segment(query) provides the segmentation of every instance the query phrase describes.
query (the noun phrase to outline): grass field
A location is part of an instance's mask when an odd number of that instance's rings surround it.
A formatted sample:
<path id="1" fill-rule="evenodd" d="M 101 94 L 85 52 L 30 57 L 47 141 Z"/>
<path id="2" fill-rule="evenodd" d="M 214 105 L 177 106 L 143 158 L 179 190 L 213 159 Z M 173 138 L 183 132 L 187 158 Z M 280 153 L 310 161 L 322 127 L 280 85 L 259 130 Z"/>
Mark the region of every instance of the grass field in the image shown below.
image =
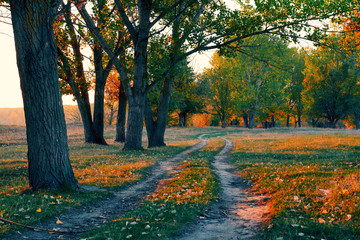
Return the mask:
<path id="1" fill-rule="evenodd" d="M 261 192 L 271 194 L 270 207 L 272 211 L 266 229 L 266 239 L 273 239 L 360 239 L 360 134 L 353 132 L 337 133 L 307 130 L 298 132 L 286 131 L 279 132 L 275 131 L 252 133 L 247 132 L 234 134 L 230 137 L 235 143 L 235 148 L 232 158 L 232 162 L 237 165 L 241 176 L 253 182 L 254 188 Z"/>
<path id="2" fill-rule="evenodd" d="M 147 149 L 143 151 L 122 151 L 122 145 L 113 141 L 115 137 L 114 127 L 106 127 L 105 137 L 110 145 L 102 146 L 91 144 L 84 144 L 81 126 L 68 126 L 69 146 L 72 164 L 75 174 L 80 184 L 116 188 L 121 188 L 138 180 L 147 174 L 147 170 L 158 161 L 174 155 L 199 141 L 197 137 L 201 132 L 197 130 L 189 130 L 169 129 L 167 136 L 168 147 Z M 26 154 L 27 154 L 26 136 L 25 127 L 0 126 L 0 217 L 24 224 L 29 225 L 35 224 L 48 218 L 56 216 L 70 207 L 79 207 L 110 196 L 113 193 L 101 191 L 95 192 L 61 190 L 56 192 L 40 191 L 30 194 L 23 193 L 28 187 Z M 0 234 L 17 227 L 0 221 Z M 143 146 L 146 146 L 145 137 Z"/>
<path id="3" fill-rule="evenodd" d="M 83 129 L 79 126 L 73 125 L 68 127 L 69 144 L 71 159 L 75 174 L 80 183 L 86 185 L 95 185 L 115 189 L 119 189 L 144 177 L 155 163 L 177 153 L 198 142 L 197 137 L 204 133 L 215 133 L 226 136 L 236 143 L 231 160 L 237 167 L 240 176 L 252 182 L 255 190 L 272 195 L 268 203 L 272 212 L 265 221 L 264 228 L 266 239 L 360 239 L 360 136 L 358 131 L 353 130 L 273 129 L 269 130 L 255 129 L 250 131 L 238 128 L 228 128 L 224 130 L 217 128 L 168 128 L 166 135 L 167 147 L 124 152 L 121 144 L 114 142 L 114 127 L 106 127 L 105 136 L 109 146 L 100 146 L 83 143 Z M 172 176 L 151 195 L 146 198 L 138 211 L 131 212 L 95 232 L 89 233 L 97 240 L 106 232 L 109 237 L 119 236 L 132 238 L 151 239 L 164 238 L 178 232 L 181 226 L 190 220 L 217 197 L 218 183 L 211 169 L 211 159 L 221 148 L 224 143 L 220 140 L 212 140 L 207 148 L 193 154 L 178 166 L 180 172 Z M 95 194 L 84 191 L 71 191 L 64 189 L 56 192 L 40 191 L 30 194 L 22 192 L 27 189 L 27 172 L 25 127 L 0 126 L 0 216 L 7 219 L 29 225 L 57 215 L 71 207 L 79 207 L 110 196 L 112 192 L 100 191 Z M 0 222 L 0 234 L 17 229 L 14 225 Z M 146 134 L 142 143 L 146 147 Z"/>

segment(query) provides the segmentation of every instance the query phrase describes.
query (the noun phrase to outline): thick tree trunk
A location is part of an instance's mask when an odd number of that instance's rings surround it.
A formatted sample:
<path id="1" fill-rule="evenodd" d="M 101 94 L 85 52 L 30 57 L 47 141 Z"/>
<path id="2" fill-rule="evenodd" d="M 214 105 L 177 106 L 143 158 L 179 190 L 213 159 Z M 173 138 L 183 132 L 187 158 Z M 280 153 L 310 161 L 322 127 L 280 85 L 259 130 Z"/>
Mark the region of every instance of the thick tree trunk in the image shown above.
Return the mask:
<path id="1" fill-rule="evenodd" d="M 73 173 L 69 158 L 66 127 L 58 79 L 58 75 L 56 51 L 52 26 L 55 8 L 52 1 L 26 1 L 14 0 L 10 2 L 17 58 L 17 62 L 20 78 L 24 105 L 24 109 L 27 128 L 28 154 L 28 167 L 30 186 L 34 191 L 41 188 L 52 189 L 56 189 L 62 186 L 77 187 L 77 182 Z"/>
<path id="2" fill-rule="evenodd" d="M 132 39 L 134 46 L 134 78 L 133 85 L 129 91 L 129 87 L 125 89 L 128 99 L 128 104 L 129 108 L 127 126 L 126 137 L 124 147 L 125 150 L 142 150 L 142 137 L 144 114 L 146 93 L 147 67 L 147 63 L 148 59 L 147 52 L 151 23 L 150 25 L 150 15 L 152 7 L 152 1 L 138 1 L 139 17 L 139 25 L 135 35 L 132 35 Z"/>
<path id="3" fill-rule="evenodd" d="M 106 145 L 107 144 L 104 138 L 104 93 L 106 81 L 108 75 L 102 65 L 103 63 L 103 55 L 102 50 L 100 46 L 96 46 L 93 51 L 94 55 L 95 74 L 96 78 L 95 88 L 94 107 L 93 125 L 94 137 L 94 142 L 92 143 L 102 144 Z"/>
<path id="4" fill-rule="evenodd" d="M 115 141 L 120 142 L 125 142 L 125 130 L 126 116 L 127 98 L 123 87 L 121 83 L 120 85 L 119 96 L 118 111 L 116 125 L 116 136 Z"/>
<path id="5" fill-rule="evenodd" d="M 128 100 L 129 107 L 127 125 L 126 137 L 125 141 L 124 150 L 142 150 L 142 136 L 143 128 L 144 112 L 145 100 L 144 95 L 143 93 L 139 93 L 133 100 Z"/>
<path id="6" fill-rule="evenodd" d="M 254 121 L 255 119 L 256 111 L 255 110 L 251 112 L 249 117 L 249 121 L 248 128 L 251 129 L 253 128 Z"/>
<path id="7" fill-rule="evenodd" d="M 174 77 L 172 77 L 164 80 L 159 103 L 158 111 L 155 123 L 153 118 L 150 118 L 154 122 L 151 124 L 149 119 L 145 121 L 153 126 L 151 128 L 147 128 L 148 140 L 148 147 L 155 147 L 166 146 L 164 139 L 167 124 L 168 116 L 168 111 L 170 102 L 172 85 L 174 81 Z M 147 107 L 146 113 L 152 109 Z M 145 118 L 150 117 L 150 115 L 146 114 Z"/>

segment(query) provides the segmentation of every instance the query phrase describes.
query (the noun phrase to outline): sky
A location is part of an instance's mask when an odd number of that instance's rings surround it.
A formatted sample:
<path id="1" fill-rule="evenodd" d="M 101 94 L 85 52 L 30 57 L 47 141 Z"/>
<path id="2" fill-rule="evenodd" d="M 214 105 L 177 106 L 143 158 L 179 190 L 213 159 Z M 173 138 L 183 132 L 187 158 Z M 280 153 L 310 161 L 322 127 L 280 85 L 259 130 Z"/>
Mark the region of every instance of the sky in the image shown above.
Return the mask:
<path id="1" fill-rule="evenodd" d="M 12 108 L 23 107 L 22 96 L 21 94 L 20 83 L 16 61 L 15 45 L 14 42 L 12 26 L 4 23 L 0 22 L 0 108 Z M 209 61 L 211 57 L 215 50 L 209 51 L 202 54 L 195 54 L 189 57 L 190 65 L 194 68 L 195 72 L 201 72 L 204 67 L 209 67 Z M 63 96 L 63 105 L 74 105 L 77 103 L 73 101 L 73 96 Z M 235 0 L 227 0 L 226 2 L 229 7 L 233 8 L 237 5 Z"/>

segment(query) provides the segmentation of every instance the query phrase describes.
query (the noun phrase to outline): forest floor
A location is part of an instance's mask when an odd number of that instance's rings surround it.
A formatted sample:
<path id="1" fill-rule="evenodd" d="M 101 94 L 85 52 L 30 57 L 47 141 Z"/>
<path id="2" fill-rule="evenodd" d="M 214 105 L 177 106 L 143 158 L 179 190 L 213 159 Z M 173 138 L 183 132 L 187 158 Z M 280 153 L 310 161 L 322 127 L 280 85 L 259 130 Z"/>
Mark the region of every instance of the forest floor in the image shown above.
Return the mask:
<path id="1" fill-rule="evenodd" d="M 1 156 L 0 161 L 0 217 L 34 227 L 36 231 L 14 226 L 0 221 L 0 239 L 7 239 L 279 239 L 337 239 L 345 234 L 346 239 L 357 239 L 360 219 L 360 212 L 356 202 L 360 194 L 360 185 L 353 180 L 358 179 L 360 163 L 359 157 L 360 137 L 357 131 L 346 131 L 294 130 L 280 129 L 268 131 L 256 130 L 206 128 L 202 129 L 169 129 L 167 136 L 169 147 L 130 153 L 119 151 L 120 146 L 110 140 L 114 135 L 108 134 L 109 147 L 96 147 L 82 144 L 81 130 L 75 126 L 69 135 L 69 142 L 75 174 L 84 188 L 78 193 L 61 193 L 38 192 L 29 196 L 20 192 L 26 183 L 24 162 L 26 151 L 23 128 L 3 127 L 0 131 Z M 8 182 L 3 179 L 11 175 L 20 175 Z M 118 176 L 120 170 L 126 173 Z M 109 128 L 107 134 L 114 129 Z M 96 148 L 93 153 L 90 148 Z"/>

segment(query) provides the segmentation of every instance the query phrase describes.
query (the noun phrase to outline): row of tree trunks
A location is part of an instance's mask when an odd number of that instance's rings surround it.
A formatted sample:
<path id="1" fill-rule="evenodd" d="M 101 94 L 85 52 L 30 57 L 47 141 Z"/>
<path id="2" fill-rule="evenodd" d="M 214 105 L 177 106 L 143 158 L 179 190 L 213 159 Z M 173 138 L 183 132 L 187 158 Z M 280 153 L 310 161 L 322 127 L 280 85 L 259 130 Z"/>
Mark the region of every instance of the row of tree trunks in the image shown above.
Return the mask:
<path id="1" fill-rule="evenodd" d="M 57 52 L 59 59 L 59 63 L 65 75 L 63 78 L 70 86 L 77 102 L 79 111 L 82 119 L 84 130 L 85 142 L 100 144 L 106 144 L 103 134 L 103 106 L 104 98 L 103 100 L 104 93 L 104 84 L 106 75 L 104 75 L 102 71 L 102 66 L 98 67 L 102 62 L 102 56 L 101 49 L 95 48 L 94 52 L 95 68 L 97 68 L 96 77 L 95 97 L 94 106 L 94 119 L 93 121 L 91 110 L 88 89 L 83 63 L 83 58 L 81 52 L 80 42 L 76 34 L 74 24 L 71 18 L 71 9 L 66 7 L 64 14 L 67 28 L 69 32 L 70 42 L 74 55 L 75 73 L 74 77 L 71 70 L 70 61 L 66 55 L 61 49 L 62 42 L 58 42 Z M 75 78 L 77 78 L 75 82 Z"/>

